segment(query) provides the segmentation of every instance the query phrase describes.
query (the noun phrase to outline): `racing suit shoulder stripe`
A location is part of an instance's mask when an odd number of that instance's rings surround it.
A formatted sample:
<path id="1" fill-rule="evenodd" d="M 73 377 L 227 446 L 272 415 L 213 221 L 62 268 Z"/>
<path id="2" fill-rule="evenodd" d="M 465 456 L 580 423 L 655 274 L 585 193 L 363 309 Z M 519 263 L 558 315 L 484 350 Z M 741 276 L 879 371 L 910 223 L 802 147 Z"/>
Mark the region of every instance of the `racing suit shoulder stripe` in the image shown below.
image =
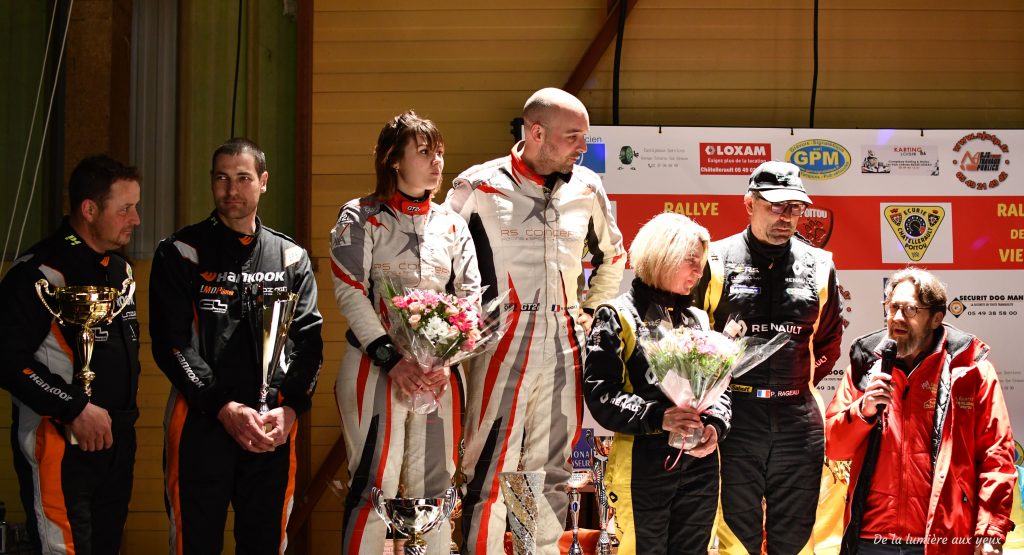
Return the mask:
<path id="1" fill-rule="evenodd" d="M 357 289 L 366 295 L 367 291 L 363 284 L 347 274 L 338 264 L 332 257 L 331 266 L 332 271 L 337 278 L 345 284 Z"/>
<path id="2" fill-rule="evenodd" d="M 74 359 L 73 355 L 73 351 L 66 341 L 59 327 L 58 323 L 55 318 L 51 323 L 50 333 L 56 343 L 62 352 L 67 356 L 67 360 L 70 365 Z M 41 347 L 41 349 L 45 349 L 46 341 Z M 55 368 L 51 367 L 51 371 L 55 371 Z M 70 378 L 70 376 L 65 376 L 66 378 Z"/>
<path id="3" fill-rule="evenodd" d="M 617 316 L 621 330 L 619 335 L 623 345 L 623 351 L 622 360 L 627 361 L 632 358 L 636 343 L 636 337 L 635 333 L 636 323 L 632 313 L 618 297 L 608 302 L 601 305 L 597 308 L 606 307 L 612 310 Z M 625 376 L 628 383 L 628 371 Z"/>
<path id="4" fill-rule="evenodd" d="M 197 265 L 199 264 L 198 252 L 196 248 L 180 240 L 175 240 L 173 244 L 177 249 L 181 257 Z"/>
<path id="5" fill-rule="evenodd" d="M 704 300 L 704 311 L 708 314 L 710 328 L 715 330 L 715 312 L 722 295 L 724 286 L 724 263 L 721 257 L 716 254 L 712 254 L 708 259 L 708 267 L 710 271 L 710 278 L 706 290 Z"/>
<path id="6" fill-rule="evenodd" d="M 65 286 L 65 278 L 63 273 L 56 269 L 45 264 L 41 264 L 38 268 L 50 284 L 57 287 L 61 287 Z"/>

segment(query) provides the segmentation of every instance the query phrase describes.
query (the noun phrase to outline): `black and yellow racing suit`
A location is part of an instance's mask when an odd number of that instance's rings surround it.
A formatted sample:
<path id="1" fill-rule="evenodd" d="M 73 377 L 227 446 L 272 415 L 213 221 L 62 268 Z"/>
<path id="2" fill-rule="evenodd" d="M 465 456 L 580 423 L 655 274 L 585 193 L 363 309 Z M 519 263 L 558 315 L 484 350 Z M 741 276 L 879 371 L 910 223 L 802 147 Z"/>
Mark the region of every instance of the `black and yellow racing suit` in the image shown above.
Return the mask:
<path id="1" fill-rule="evenodd" d="M 707 554 L 719 496 L 719 464 L 717 452 L 700 459 L 684 454 L 677 465 L 670 467 L 679 452 L 668 445 L 668 433 L 662 429 L 663 413 L 674 405 L 660 389 L 643 350 L 636 342 L 636 329 L 639 324 L 668 320 L 675 327 L 707 328 L 707 316 L 690 305 L 690 297 L 657 290 L 635 278 L 630 291 L 597 309 L 587 344 L 583 381 L 586 403 L 597 422 L 615 433 L 608 464 L 606 482 L 610 504 L 615 508 L 620 554 Z M 705 423 L 716 428 L 719 439 L 724 438 L 729 428 L 731 410 L 728 392 L 724 393 L 701 418 Z"/>

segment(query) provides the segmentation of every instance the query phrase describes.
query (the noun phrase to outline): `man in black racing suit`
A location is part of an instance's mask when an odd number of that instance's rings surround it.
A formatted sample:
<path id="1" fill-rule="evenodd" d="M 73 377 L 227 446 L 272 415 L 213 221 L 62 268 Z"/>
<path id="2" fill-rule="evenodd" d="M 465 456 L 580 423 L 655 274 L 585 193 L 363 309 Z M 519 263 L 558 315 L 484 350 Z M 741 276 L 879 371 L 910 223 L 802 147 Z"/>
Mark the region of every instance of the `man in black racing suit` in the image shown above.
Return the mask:
<path id="1" fill-rule="evenodd" d="M 704 307 L 715 330 L 722 331 L 732 319 L 741 335 L 769 339 L 781 332 L 791 334 L 786 346 L 732 384 L 733 406 L 732 428 L 729 437 L 721 443 L 722 509 L 724 520 L 718 531 L 720 554 L 759 553 L 765 540 L 769 554 L 794 555 L 811 546 L 824 454 L 823 406 L 815 385 L 831 371 L 839 355 L 843 327 L 835 268 L 828 252 L 810 245 L 795 233 L 799 218 L 810 202 L 800 179 L 797 165 L 770 160 L 753 171 L 744 201 L 751 225 L 742 232 L 712 244 L 708 265 L 694 292 L 694 305 Z"/>
<path id="2" fill-rule="evenodd" d="M 258 146 L 244 139 L 233 139 L 215 151 L 211 176 L 216 209 L 207 219 L 177 231 L 159 244 L 153 263 L 150 286 L 151 325 L 154 359 L 173 384 L 166 415 L 165 474 L 172 549 L 176 553 L 221 553 L 228 503 L 235 509 L 234 532 L 237 553 L 283 553 L 287 543 L 285 532 L 294 494 L 296 417 L 309 409 L 322 360 L 321 317 L 318 311 L 316 284 L 307 253 L 286 236 L 264 226 L 256 216 L 259 195 L 266 190 L 265 156 Z M 262 348 L 262 308 L 254 301 L 259 288 L 283 289 L 299 296 L 282 363 L 271 365 L 267 414 L 259 414 Z"/>
<path id="3" fill-rule="evenodd" d="M 13 460 L 34 553 L 112 555 L 119 551 L 132 491 L 136 444 L 139 333 L 134 293 L 124 285 L 133 274 L 128 261 L 115 251 L 127 245 L 140 220 L 136 209 L 140 198 L 140 177 L 136 170 L 101 154 L 81 161 L 71 174 L 68 186 L 70 211 L 57 230 L 17 258 L 0 285 L 6 296 L 0 327 L 0 386 L 11 393 L 13 419 L 10 432 Z M 60 323 L 40 301 L 35 285 L 44 279 L 51 287 L 80 286 L 108 287 L 120 292 L 113 309 L 121 311 L 111 322 L 93 323 L 94 343 L 90 367 L 95 374 L 90 396 L 73 376 L 82 364 L 77 345 L 82 327 L 67 319 Z M 52 298 L 46 298 L 50 308 L 61 313 L 62 307 Z"/>

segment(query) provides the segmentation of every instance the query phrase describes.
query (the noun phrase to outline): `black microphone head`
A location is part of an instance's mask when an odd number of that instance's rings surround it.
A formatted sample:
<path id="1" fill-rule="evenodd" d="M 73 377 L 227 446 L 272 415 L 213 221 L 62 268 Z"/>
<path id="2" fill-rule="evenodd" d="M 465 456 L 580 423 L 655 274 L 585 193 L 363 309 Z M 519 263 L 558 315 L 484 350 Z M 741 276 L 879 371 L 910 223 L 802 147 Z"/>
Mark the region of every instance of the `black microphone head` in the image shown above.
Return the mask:
<path id="1" fill-rule="evenodd" d="M 897 344 L 892 338 L 886 338 L 879 346 L 878 350 L 880 354 L 881 366 L 881 371 L 882 373 L 891 375 L 896 360 L 897 352 Z"/>
<path id="2" fill-rule="evenodd" d="M 885 338 L 878 347 L 878 351 L 882 358 L 895 358 L 897 350 L 897 346 L 896 341 L 890 338 Z"/>

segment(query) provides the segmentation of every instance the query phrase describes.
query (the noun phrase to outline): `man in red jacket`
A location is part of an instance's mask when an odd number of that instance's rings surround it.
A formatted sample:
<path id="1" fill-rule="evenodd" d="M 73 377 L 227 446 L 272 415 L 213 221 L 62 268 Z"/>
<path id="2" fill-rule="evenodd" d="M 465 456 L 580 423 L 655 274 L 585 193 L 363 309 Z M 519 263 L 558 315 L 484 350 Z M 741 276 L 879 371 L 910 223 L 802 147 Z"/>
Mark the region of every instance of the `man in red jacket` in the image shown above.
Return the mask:
<path id="1" fill-rule="evenodd" d="M 1016 473 L 1013 463 L 1014 448 L 1008 415 L 996 371 L 987 358 L 989 347 L 977 337 L 943 323 L 947 302 L 946 288 L 933 274 L 913 267 L 893 273 L 885 288 L 886 328 L 854 340 L 844 380 L 826 413 L 826 455 L 833 460 L 853 460 L 842 554 L 999 554 L 1008 532 L 1014 528 L 1010 517 Z M 894 357 L 882 356 L 888 338 L 895 342 Z"/>

